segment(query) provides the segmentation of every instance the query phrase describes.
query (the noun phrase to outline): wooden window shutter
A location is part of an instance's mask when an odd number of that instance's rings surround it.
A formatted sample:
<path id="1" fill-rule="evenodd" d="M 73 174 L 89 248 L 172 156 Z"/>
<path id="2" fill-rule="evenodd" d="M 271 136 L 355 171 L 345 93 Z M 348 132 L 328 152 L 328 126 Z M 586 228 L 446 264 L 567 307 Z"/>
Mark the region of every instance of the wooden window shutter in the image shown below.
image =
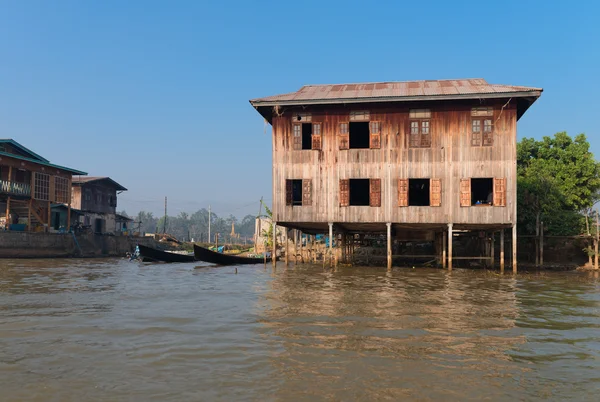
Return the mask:
<path id="1" fill-rule="evenodd" d="M 381 122 L 376 121 L 374 122 L 370 122 L 370 148 L 373 149 L 380 149 L 381 147 Z"/>
<path id="2" fill-rule="evenodd" d="M 441 196 L 442 192 L 441 187 L 441 179 L 430 179 L 430 206 L 435 207 L 440 207 L 441 205 Z"/>
<path id="3" fill-rule="evenodd" d="M 494 178 L 494 184 L 493 203 L 495 206 L 499 206 L 506 207 L 506 178 Z"/>
<path id="4" fill-rule="evenodd" d="M 462 207 L 466 207 L 471 206 L 471 180 L 469 179 L 461 179 L 460 182 L 460 206 Z"/>
<path id="5" fill-rule="evenodd" d="M 294 150 L 301 150 L 302 148 L 302 125 L 300 124 L 293 124 L 293 141 L 292 145 Z"/>
<path id="6" fill-rule="evenodd" d="M 408 205 L 408 179 L 398 179 L 398 206 L 401 207 L 407 207 Z"/>
<path id="7" fill-rule="evenodd" d="M 341 207 L 348 206 L 349 206 L 349 180 L 347 179 L 340 179 L 340 192 L 339 197 L 340 205 Z"/>
<path id="8" fill-rule="evenodd" d="M 370 206 L 373 207 L 380 207 L 381 205 L 381 179 L 370 179 Z"/>
<path id="9" fill-rule="evenodd" d="M 312 139 L 312 149 L 315 150 L 321 150 L 322 148 L 322 134 L 321 127 L 322 129 L 321 123 L 315 123 L 313 124 Z"/>
<path id="10" fill-rule="evenodd" d="M 339 126 L 339 149 L 341 150 L 345 150 L 349 149 L 349 123 L 340 123 Z"/>
<path id="11" fill-rule="evenodd" d="M 292 206 L 293 202 L 293 184 L 292 180 L 286 180 L 286 206 Z"/>
<path id="12" fill-rule="evenodd" d="M 302 180 L 302 205 L 304 206 L 308 206 L 312 205 L 312 180 L 310 179 L 306 179 Z"/>

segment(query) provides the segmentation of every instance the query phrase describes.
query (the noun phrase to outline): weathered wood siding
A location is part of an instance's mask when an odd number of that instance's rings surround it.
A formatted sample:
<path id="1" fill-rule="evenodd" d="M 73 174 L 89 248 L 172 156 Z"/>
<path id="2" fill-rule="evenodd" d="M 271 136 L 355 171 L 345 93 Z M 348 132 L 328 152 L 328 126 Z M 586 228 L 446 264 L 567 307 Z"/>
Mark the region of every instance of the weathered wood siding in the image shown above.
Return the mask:
<path id="1" fill-rule="evenodd" d="M 305 109 L 289 109 L 273 119 L 273 212 L 276 222 L 341 222 L 364 223 L 379 222 L 410 223 L 503 224 L 515 223 L 516 209 L 516 105 L 504 99 L 482 105 L 479 101 L 421 103 L 412 105 L 374 104 Z M 370 110 L 370 121 L 381 121 L 381 148 L 339 150 L 338 123 L 349 121 L 349 113 L 354 110 Z M 506 206 L 460 207 L 460 178 L 506 178 Z M 398 202 L 398 179 L 429 178 L 441 180 L 441 207 L 399 207 Z M 381 179 L 381 207 L 359 206 L 340 207 L 339 180 L 354 178 Z M 312 114 L 312 123 L 320 122 L 323 137 L 320 150 L 293 150 L 291 113 L 300 111 Z M 471 146 L 471 109 L 478 106 L 494 106 L 493 146 L 485 147 Z M 427 108 L 431 110 L 431 148 L 408 148 L 409 110 L 415 108 Z M 312 179 L 312 202 L 310 206 L 286 206 L 286 179 Z"/>

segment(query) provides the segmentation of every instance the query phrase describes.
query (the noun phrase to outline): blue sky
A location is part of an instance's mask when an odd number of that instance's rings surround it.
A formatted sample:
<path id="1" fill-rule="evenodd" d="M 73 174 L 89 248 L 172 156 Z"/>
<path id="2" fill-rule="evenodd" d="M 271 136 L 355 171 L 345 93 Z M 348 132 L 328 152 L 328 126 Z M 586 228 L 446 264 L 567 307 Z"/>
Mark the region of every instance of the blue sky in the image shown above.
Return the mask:
<path id="1" fill-rule="evenodd" d="M 540 1 L 466 2 L 457 1 L 403 2 L 306 1 L 298 2 L 102 1 L 0 1 L 0 137 L 15 139 L 55 163 L 87 171 L 91 175 L 110 176 L 130 190 L 119 197 L 119 208 L 131 213 L 144 209 L 161 215 L 165 196 L 169 196 L 169 213 L 193 212 L 212 203 L 214 213 L 240 215 L 257 212 L 260 197 L 271 200 L 271 142 L 261 118 L 247 102 L 252 98 L 294 91 L 305 84 L 413 80 L 481 77 L 492 83 L 544 87 L 544 93 L 519 122 L 518 135 L 538 138 L 560 131 L 588 134 L 594 152 L 600 157 L 598 112 L 600 83 L 600 33 L 596 17 L 600 14 L 600 7 L 593 2 L 544 2 Z"/>

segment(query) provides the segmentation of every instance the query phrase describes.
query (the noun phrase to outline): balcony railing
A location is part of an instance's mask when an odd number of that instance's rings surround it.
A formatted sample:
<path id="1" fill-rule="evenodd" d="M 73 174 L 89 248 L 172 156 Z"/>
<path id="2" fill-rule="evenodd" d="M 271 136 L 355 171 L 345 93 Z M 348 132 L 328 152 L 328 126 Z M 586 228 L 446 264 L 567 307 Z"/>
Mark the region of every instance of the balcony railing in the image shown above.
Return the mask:
<path id="1" fill-rule="evenodd" d="M 4 180 L 0 180 L 0 192 L 6 194 L 18 196 L 31 196 L 31 188 L 30 184 L 24 183 L 13 182 Z"/>

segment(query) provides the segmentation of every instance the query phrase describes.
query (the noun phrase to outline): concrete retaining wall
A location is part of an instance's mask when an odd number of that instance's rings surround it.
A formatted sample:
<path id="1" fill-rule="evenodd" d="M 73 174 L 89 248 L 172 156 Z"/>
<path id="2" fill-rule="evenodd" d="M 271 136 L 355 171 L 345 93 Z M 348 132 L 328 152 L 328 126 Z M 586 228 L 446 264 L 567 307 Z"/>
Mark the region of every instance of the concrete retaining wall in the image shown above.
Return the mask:
<path id="1" fill-rule="evenodd" d="M 0 232 L 0 258 L 43 258 L 66 257 L 97 257 L 124 256 L 135 248 L 136 244 L 141 244 L 151 247 L 158 247 L 155 239 L 144 237 L 106 236 L 93 234 L 85 235 L 77 235 L 78 249 L 72 234 L 31 233 L 15 232 Z"/>

